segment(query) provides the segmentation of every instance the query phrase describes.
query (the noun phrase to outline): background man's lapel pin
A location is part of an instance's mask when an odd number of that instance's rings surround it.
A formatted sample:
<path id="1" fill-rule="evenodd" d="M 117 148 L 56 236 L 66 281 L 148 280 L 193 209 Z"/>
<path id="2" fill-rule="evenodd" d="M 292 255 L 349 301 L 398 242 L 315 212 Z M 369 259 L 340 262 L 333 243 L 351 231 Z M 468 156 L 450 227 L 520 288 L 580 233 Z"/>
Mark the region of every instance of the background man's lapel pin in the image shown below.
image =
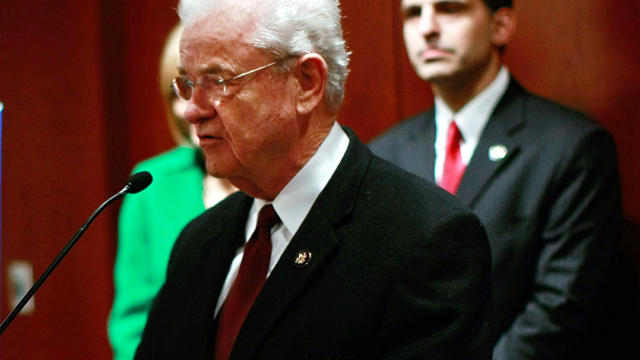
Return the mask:
<path id="1" fill-rule="evenodd" d="M 505 158 L 508 153 L 508 150 L 506 146 L 501 144 L 495 144 L 490 147 L 488 152 L 489 160 L 494 162 L 499 161 Z"/>

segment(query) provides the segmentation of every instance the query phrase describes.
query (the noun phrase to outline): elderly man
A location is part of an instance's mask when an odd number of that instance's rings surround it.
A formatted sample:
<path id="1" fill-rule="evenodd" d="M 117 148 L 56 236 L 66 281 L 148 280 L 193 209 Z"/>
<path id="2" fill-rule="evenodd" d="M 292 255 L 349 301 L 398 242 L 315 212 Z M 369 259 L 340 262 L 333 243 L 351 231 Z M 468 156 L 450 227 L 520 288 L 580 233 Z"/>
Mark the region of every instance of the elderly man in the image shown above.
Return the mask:
<path id="1" fill-rule="evenodd" d="M 178 238 L 170 259 L 166 281 L 155 300 L 137 353 L 136 359 L 431 359 L 489 358 L 489 351 L 482 339 L 490 307 L 490 259 L 487 239 L 479 220 L 444 191 L 373 156 L 354 134 L 336 124 L 336 116 L 342 100 L 348 60 L 340 24 L 340 12 L 336 0 L 218 0 L 182 0 L 178 9 L 184 28 L 180 49 L 180 76 L 174 80 L 175 91 L 188 102 L 185 118 L 195 126 L 210 175 L 227 178 L 243 192 L 237 192 L 190 223 Z"/>
<path id="2" fill-rule="evenodd" d="M 492 252 L 494 305 L 494 359 L 559 359 L 612 358 L 619 347 L 606 345 L 613 322 L 608 321 L 613 308 L 603 305 L 602 299 L 617 297 L 607 287 L 610 281 L 621 217 L 621 210 L 615 147 L 610 135 L 597 124 L 574 111 L 529 93 L 514 80 L 501 62 L 502 50 L 512 38 L 517 24 L 511 0 L 401 0 L 405 44 L 409 58 L 418 76 L 430 84 L 435 95 L 435 108 L 401 123 L 370 144 L 374 153 L 452 192 L 478 215 L 487 229 Z M 603 353 L 593 352 L 596 345 Z"/>

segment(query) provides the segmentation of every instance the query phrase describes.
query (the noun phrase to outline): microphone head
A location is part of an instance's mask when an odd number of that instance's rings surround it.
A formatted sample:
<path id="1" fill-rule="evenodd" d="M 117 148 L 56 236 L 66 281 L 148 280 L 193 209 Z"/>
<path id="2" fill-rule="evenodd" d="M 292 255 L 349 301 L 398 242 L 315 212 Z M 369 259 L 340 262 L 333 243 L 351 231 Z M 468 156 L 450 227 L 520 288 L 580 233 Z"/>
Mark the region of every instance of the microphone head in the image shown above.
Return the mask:
<path id="1" fill-rule="evenodd" d="M 126 185 L 127 189 L 126 193 L 137 193 L 143 190 L 149 186 L 152 181 L 152 177 L 150 173 L 146 171 L 142 171 L 131 175 Z"/>

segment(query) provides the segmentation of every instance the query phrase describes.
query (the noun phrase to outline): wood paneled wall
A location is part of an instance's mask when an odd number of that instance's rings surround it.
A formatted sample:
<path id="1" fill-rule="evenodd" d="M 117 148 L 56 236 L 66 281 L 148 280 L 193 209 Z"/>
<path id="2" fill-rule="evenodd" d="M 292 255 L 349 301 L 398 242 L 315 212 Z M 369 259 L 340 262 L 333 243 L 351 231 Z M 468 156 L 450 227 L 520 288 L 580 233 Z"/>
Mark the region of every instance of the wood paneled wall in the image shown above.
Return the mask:
<path id="1" fill-rule="evenodd" d="M 100 202 L 121 187 L 134 163 L 172 147 L 157 87 L 157 65 L 165 35 L 176 21 L 176 0 L 88 0 L 81 2 L 35 0 L 3 4 L 0 13 L 0 99 L 5 104 L 2 161 L 2 319 L 11 311 L 7 303 L 6 267 L 12 260 L 30 260 L 37 277 Z M 611 131 L 618 146 L 625 214 L 632 230 L 640 224 L 640 97 L 639 36 L 637 30 L 640 6 L 635 0 L 558 2 L 553 0 L 515 0 L 520 23 L 516 38 L 506 52 L 506 61 L 515 76 L 531 90 L 589 114 Z M 109 359 L 111 355 L 106 337 L 106 322 L 113 292 L 111 275 L 116 245 L 117 205 L 100 216 L 37 294 L 35 315 L 18 317 L 0 340 L 1 359 Z M 404 52 L 396 0 L 342 0 L 345 36 L 353 53 L 346 98 L 339 120 L 368 141 L 402 118 L 429 107 L 433 100 L 428 86 L 415 77 Z M 640 265 L 638 231 L 630 231 L 624 244 Z"/>
<path id="2" fill-rule="evenodd" d="M 3 3 L 0 18 L 0 98 L 5 104 L 3 137 L 2 230 L 2 319 L 8 315 L 6 269 L 13 260 L 26 260 L 33 264 L 34 272 L 38 277 L 107 193 L 109 182 L 104 96 L 99 4 L 94 1 L 83 2 L 81 8 L 68 2 L 35 1 Z M 0 352 L 3 359 L 22 359 L 79 358 L 79 354 L 108 353 L 109 349 L 102 336 L 105 312 L 112 292 L 106 275 L 110 271 L 114 232 L 108 215 L 95 222 L 90 232 L 61 265 L 36 296 L 35 315 L 18 317 L 2 336 Z"/>

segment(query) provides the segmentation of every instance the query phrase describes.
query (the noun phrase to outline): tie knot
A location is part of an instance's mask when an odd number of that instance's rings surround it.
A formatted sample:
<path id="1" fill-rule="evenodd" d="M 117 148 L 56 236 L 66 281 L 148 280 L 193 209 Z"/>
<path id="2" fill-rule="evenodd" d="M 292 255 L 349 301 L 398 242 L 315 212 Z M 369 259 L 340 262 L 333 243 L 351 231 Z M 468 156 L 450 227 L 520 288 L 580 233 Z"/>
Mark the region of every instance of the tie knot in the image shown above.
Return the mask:
<path id="1" fill-rule="evenodd" d="M 440 186 L 455 195 L 463 174 L 465 170 L 466 166 L 462 158 L 460 143 L 462 139 L 462 136 L 458 128 L 456 123 L 452 120 L 448 130 L 446 148 L 445 160 L 443 166 L 442 176 L 439 182 Z"/>
<path id="2" fill-rule="evenodd" d="M 449 127 L 447 137 L 447 144 L 459 143 L 462 139 L 462 135 L 455 121 L 456 120 L 452 120 Z"/>
<path id="3" fill-rule="evenodd" d="M 263 207 L 260 211 L 258 217 L 257 228 L 262 229 L 271 229 L 275 224 L 279 222 L 279 218 L 272 205 L 273 204 L 268 204 Z"/>

